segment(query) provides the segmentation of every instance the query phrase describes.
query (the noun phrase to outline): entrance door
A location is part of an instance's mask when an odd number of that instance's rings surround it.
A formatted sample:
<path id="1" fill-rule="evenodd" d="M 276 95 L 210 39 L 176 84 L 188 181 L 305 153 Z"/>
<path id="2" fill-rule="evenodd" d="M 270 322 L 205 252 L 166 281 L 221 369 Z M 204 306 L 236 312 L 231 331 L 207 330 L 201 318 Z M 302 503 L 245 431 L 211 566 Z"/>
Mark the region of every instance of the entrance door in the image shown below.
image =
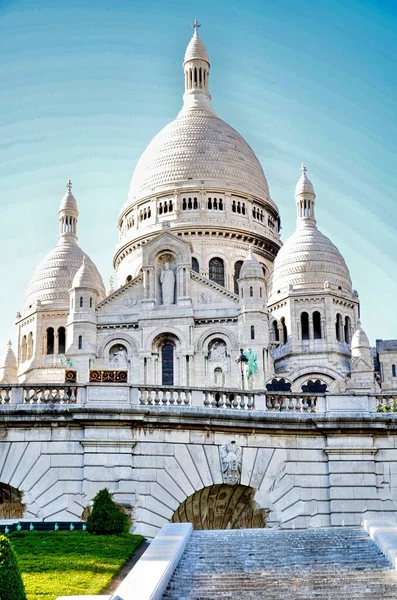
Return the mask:
<path id="1" fill-rule="evenodd" d="M 162 385 L 167 385 L 174 386 L 174 347 L 171 343 L 166 343 L 162 348 Z"/>

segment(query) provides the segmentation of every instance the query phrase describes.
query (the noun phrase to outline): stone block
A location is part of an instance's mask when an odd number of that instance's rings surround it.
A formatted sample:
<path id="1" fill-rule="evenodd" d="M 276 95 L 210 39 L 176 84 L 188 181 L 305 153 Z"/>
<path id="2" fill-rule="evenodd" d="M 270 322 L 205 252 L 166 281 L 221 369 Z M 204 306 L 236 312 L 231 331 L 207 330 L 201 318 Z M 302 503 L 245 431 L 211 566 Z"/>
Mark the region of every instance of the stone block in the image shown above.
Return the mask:
<path id="1" fill-rule="evenodd" d="M 156 456 L 154 455 L 170 456 L 174 456 L 174 443 L 161 443 L 163 444 L 153 442 L 139 442 L 134 449 L 134 455 L 149 455 Z"/>
<path id="2" fill-rule="evenodd" d="M 84 455 L 82 454 L 76 454 L 68 455 L 56 454 L 50 456 L 50 463 L 51 467 L 57 467 L 72 468 L 83 467 Z"/>
<path id="3" fill-rule="evenodd" d="M 133 468 L 146 469 L 144 468 L 159 469 L 165 469 L 165 457 L 157 455 L 153 456 L 145 455 L 132 455 L 132 464 Z"/>
<path id="4" fill-rule="evenodd" d="M 211 475 L 212 480 L 214 484 L 219 484 L 223 482 L 221 467 L 219 450 L 218 446 L 213 446 L 205 445 L 204 450 L 209 468 Z"/>
<path id="5" fill-rule="evenodd" d="M 183 489 L 179 485 L 165 470 L 158 470 L 156 473 L 157 478 L 156 480 L 160 486 L 166 490 L 171 495 L 180 503 L 186 499 L 187 495 Z"/>
<path id="6" fill-rule="evenodd" d="M 202 483 L 203 487 L 207 487 L 212 485 L 213 481 L 212 480 L 211 474 L 203 446 L 198 444 L 190 444 L 188 447 L 189 452 L 200 476 Z"/>
<path id="7" fill-rule="evenodd" d="M 193 460 L 186 445 L 178 444 L 175 447 L 175 459 L 183 472 L 188 479 L 191 486 L 194 490 L 198 490 L 203 487 L 203 483 L 199 473 L 198 469 Z"/>
<path id="8" fill-rule="evenodd" d="M 257 454 L 258 450 L 257 448 L 247 447 L 242 448 L 242 458 L 241 481 L 241 485 L 250 485 L 252 475 Z"/>
<path id="9" fill-rule="evenodd" d="M 50 455 L 40 455 L 32 468 L 28 473 L 21 483 L 20 489 L 24 491 L 29 491 L 43 476 L 50 468 Z"/>
<path id="10" fill-rule="evenodd" d="M 37 504 L 42 508 L 53 502 L 57 499 L 63 496 L 64 492 L 64 486 L 63 482 L 57 481 L 36 499 Z"/>
<path id="11" fill-rule="evenodd" d="M 180 504 L 181 503 L 177 500 L 170 494 L 160 485 L 156 481 L 150 485 L 150 494 L 153 498 L 157 500 L 169 508 L 173 513 L 177 509 Z"/>
<path id="12" fill-rule="evenodd" d="M 165 468 L 167 472 L 177 484 L 187 497 L 193 494 L 195 490 L 191 484 L 189 480 L 179 464 L 174 457 L 166 457 Z"/>

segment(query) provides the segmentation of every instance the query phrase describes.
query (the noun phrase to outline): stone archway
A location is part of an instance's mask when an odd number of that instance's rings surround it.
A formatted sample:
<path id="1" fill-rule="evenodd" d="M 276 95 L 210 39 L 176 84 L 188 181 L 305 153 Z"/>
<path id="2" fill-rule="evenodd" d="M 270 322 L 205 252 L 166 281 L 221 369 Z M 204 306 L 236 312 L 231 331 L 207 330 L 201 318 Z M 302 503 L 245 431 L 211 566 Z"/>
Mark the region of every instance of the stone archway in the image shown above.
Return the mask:
<path id="1" fill-rule="evenodd" d="M 23 494 L 17 489 L 7 484 L 0 482 L 0 519 L 5 519 L 22 518 L 25 510 L 25 506 L 22 502 L 22 498 Z"/>
<path id="2" fill-rule="evenodd" d="M 254 500 L 255 490 L 250 487 L 242 485 L 236 485 L 217 484 L 199 490 L 182 502 L 171 518 L 171 522 L 175 523 L 192 522 L 194 529 L 200 530 L 225 529 L 262 528 L 266 527 L 267 510 L 259 508 Z"/>

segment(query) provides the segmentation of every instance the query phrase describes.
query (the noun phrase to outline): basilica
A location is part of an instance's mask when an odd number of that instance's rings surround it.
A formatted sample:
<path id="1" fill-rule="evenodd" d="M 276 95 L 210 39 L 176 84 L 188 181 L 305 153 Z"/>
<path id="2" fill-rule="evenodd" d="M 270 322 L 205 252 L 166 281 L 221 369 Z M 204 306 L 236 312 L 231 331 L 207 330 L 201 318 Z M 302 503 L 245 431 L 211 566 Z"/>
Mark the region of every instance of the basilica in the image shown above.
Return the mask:
<path id="1" fill-rule="evenodd" d="M 209 57 L 196 23 L 183 60 L 184 91 L 181 112 L 148 144 L 136 166 L 127 198 L 118 215 L 118 240 L 113 259 L 114 275 L 106 289 L 97 267 L 80 246 L 78 194 L 69 180 L 58 210 L 58 241 L 38 265 L 27 286 L 25 301 L 17 315 L 17 350 L 10 343 L 0 366 L 0 403 L 3 421 L 0 430 L 0 515 L 46 521 L 82 520 L 97 491 L 106 487 L 131 516 L 137 531 L 152 538 L 165 523 L 189 520 L 198 529 L 272 526 L 285 528 L 354 525 L 381 512 L 397 519 L 397 438 L 394 422 L 397 409 L 397 340 L 378 340 L 373 349 L 361 326 L 359 298 L 347 266 L 336 246 L 320 231 L 316 219 L 316 193 L 306 166 L 298 166 L 295 190 L 296 230 L 288 240 L 280 241 L 280 215 L 257 157 L 241 135 L 216 115 L 211 105 Z"/>
<path id="2" fill-rule="evenodd" d="M 38 265 L 28 284 L 23 308 L 17 315 L 18 343 L 16 356 L 10 347 L 2 366 L 3 382 L 62 383 L 66 377 L 75 382 L 106 381 L 168 385 L 239 387 L 239 349 L 251 350 L 259 367 L 246 384 L 252 388 L 262 388 L 276 376 L 283 377 L 293 391 L 314 385 L 330 392 L 357 387 L 377 391 L 380 377 L 375 375 L 368 340 L 359 323 L 359 299 L 346 264 L 336 246 L 319 230 L 315 216 L 316 193 L 303 164 L 295 189 L 296 231 L 283 245 L 280 239 L 280 215 L 257 157 L 242 136 L 214 113 L 210 93 L 210 60 L 196 23 L 183 60 L 185 88 L 182 107 L 176 118 L 157 134 L 144 151 L 135 169 L 126 202 L 121 208 L 118 219 L 119 240 L 112 261 L 119 285 L 110 280 L 107 291 L 96 266 L 80 247 L 78 239 L 78 205 L 70 180 L 58 210 L 59 242 Z M 388 363 L 386 378 L 390 389 L 396 374 Z"/>

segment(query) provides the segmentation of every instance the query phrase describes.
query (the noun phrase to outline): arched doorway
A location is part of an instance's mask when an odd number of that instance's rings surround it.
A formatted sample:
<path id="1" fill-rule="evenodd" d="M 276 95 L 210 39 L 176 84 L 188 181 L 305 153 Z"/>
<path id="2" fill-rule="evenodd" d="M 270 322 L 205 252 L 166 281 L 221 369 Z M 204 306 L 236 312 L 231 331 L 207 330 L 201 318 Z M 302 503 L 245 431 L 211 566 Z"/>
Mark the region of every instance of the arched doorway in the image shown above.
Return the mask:
<path id="1" fill-rule="evenodd" d="M 22 493 L 17 489 L 7 484 L 0 482 L 0 519 L 22 518 L 25 510 L 25 506 L 22 502 Z"/>
<path id="2" fill-rule="evenodd" d="M 250 487 L 242 485 L 235 485 L 217 484 L 199 490 L 185 500 L 173 514 L 171 522 L 176 523 L 191 522 L 195 530 L 224 529 L 263 528 L 266 526 L 267 510 L 259 508 L 254 500 L 255 490 Z"/>

